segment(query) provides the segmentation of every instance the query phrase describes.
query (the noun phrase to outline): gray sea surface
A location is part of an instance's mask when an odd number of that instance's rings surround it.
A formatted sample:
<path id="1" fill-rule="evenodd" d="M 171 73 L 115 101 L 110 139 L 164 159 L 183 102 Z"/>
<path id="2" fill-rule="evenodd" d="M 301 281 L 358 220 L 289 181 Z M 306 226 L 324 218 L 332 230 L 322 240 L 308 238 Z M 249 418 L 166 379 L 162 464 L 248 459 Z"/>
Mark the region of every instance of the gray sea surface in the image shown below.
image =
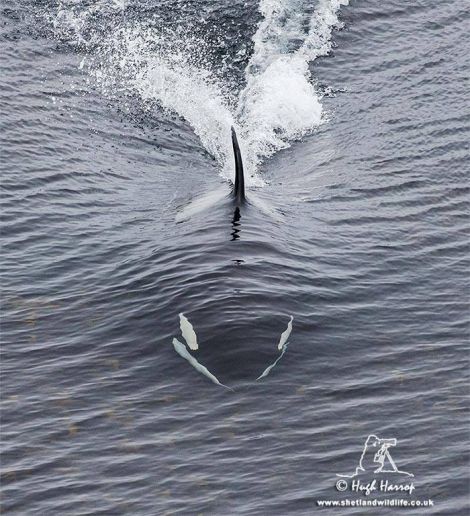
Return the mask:
<path id="1" fill-rule="evenodd" d="M 409 514 L 463 515 L 469 512 L 469 268 L 470 14 L 466 1 L 397 1 L 306 2 L 299 0 L 228 1 L 84 0 L 2 0 L 0 9 L 1 201 L 1 304 L 1 492 L 2 513 L 22 515 L 212 515 Z M 398 440 L 388 451 L 398 468 L 415 476 L 390 480 L 414 484 L 414 493 L 359 493 L 337 490 L 338 474 L 354 474 L 369 435 Z M 237 213 L 230 199 L 230 156 L 224 148 L 232 121 L 238 127 L 249 161 L 247 203 Z M 182 340 L 179 313 L 184 313 L 196 331 L 199 349 L 191 354 L 232 391 L 214 384 L 174 351 L 172 339 Z M 433 500 L 432 507 L 378 507 L 319 508 L 318 500 L 373 499 Z M 278 342 L 292 315 L 294 320 L 287 350 L 267 376 L 256 380 L 279 357 Z M 223 197 L 186 218 L 177 218 L 187 207 L 220 190 Z M 275 60 L 298 52 L 299 61 Z M 365 481 L 379 475 L 365 466 Z"/>

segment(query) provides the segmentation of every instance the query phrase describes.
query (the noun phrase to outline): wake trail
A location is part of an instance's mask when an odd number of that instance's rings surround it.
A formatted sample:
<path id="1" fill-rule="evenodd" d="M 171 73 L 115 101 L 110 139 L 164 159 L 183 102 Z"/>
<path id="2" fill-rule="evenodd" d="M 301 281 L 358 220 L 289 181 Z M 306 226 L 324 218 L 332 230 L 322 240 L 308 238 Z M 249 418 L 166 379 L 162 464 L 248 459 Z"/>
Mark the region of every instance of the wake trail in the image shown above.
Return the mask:
<path id="1" fill-rule="evenodd" d="M 231 180 L 235 177 L 230 137 L 230 127 L 235 126 L 244 158 L 247 186 L 257 186 L 265 184 L 258 170 L 266 159 L 319 126 L 324 120 L 321 96 L 316 90 L 310 68 L 312 61 L 330 52 L 332 31 L 341 25 L 338 17 L 341 6 L 348 5 L 348 0 L 319 0 L 314 10 L 306 0 L 260 0 L 259 10 L 262 17 L 252 37 L 253 50 L 244 70 L 244 86 L 238 93 L 229 80 L 230 63 L 225 59 L 220 62 L 220 68 L 215 67 L 208 57 L 214 50 L 214 42 L 206 40 L 191 23 L 174 27 L 159 22 L 159 17 L 141 19 L 126 14 L 137 5 L 131 0 L 102 0 L 91 5 L 85 0 L 61 0 L 53 22 L 57 34 L 87 49 L 92 58 L 87 61 L 91 74 L 107 96 L 132 94 L 141 99 L 143 108 L 151 110 L 156 107 L 177 114 L 189 123 L 205 148 L 217 161 L 222 176 Z M 94 26 L 101 18 L 105 23 Z"/>

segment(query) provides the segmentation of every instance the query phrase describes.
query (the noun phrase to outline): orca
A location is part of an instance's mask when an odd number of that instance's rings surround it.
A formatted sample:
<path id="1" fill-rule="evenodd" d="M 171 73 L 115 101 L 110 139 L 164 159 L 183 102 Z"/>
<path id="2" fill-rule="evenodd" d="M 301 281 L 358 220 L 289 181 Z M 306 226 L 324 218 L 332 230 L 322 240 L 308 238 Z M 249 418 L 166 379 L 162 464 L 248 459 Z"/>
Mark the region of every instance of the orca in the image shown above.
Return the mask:
<path id="1" fill-rule="evenodd" d="M 242 157 L 235 128 L 232 125 L 231 130 L 232 143 L 235 163 L 235 174 L 233 187 L 229 196 L 225 187 L 193 199 L 183 207 L 180 207 L 175 217 L 176 222 L 180 223 L 188 220 L 199 213 L 206 211 L 216 204 L 223 204 L 225 200 L 234 210 L 232 220 L 232 240 L 238 240 L 240 231 L 239 226 L 242 211 L 252 206 L 256 207 L 261 212 L 280 222 L 282 219 L 279 212 L 266 204 L 252 191 L 247 199 L 245 193 L 245 181 Z"/>
<path id="2" fill-rule="evenodd" d="M 237 138 L 236 131 L 232 125 L 231 130 L 232 141 L 235 163 L 235 178 L 233 191 L 233 195 L 236 203 L 239 205 L 243 204 L 245 200 L 245 186 L 243 164 L 240 150 Z"/>

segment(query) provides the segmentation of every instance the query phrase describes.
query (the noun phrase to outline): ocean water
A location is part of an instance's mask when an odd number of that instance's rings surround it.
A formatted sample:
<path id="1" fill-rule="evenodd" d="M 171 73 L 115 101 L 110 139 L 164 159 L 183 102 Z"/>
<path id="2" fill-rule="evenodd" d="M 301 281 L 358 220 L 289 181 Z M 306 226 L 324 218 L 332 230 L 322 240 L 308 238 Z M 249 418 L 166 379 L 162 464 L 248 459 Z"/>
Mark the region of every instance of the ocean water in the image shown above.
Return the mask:
<path id="1" fill-rule="evenodd" d="M 3 513 L 23 515 L 223 515 L 396 514 L 464 515 L 469 510 L 469 139 L 470 14 L 466 2 L 323 0 L 174 1 L 162 0 L 2 0 L 0 17 L 1 53 L 0 97 L 2 218 L 1 499 Z M 413 494 L 376 494 L 378 499 L 433 500 L 434 506 L 422 508 L 320 508 L 318 500 L 372 499 L 364 494 L 335 489 L 338 475 L 355 472 L 366 440 L 370 434 L 398 441 L 389 451 L 399 469 L 413 473 Z M 230 198 L 233 163 L 229 126 L 238 130 L 247 176 L 247 202 L 237 213 Z M 173 337 L 182 341 L 179 313 L 184 313 L 196 333 L 199 349 L 190 353 L 231 391 L 213 383 L 174 350 Z M 292 331 L 282 357 L 265 377 L 256 379 L 281 356 L 277 345 L 292 316 Z"/>

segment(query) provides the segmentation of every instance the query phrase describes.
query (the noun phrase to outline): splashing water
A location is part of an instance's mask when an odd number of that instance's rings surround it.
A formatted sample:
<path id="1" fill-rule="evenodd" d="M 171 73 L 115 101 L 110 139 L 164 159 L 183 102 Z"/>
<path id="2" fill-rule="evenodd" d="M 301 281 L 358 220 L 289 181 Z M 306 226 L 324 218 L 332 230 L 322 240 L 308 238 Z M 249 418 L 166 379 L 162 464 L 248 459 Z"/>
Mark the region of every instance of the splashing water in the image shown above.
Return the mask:
<path id="1" fill-rule="evenodd" d="M 205 148 L 218 161 L 222 176 L 230 180 L 234 175 L 229 126 L 234 125 L 239 133 L 240 146 L 243 153 L 248 185 L 262 185 L 263 181 L 258 172 L 261 163 L 267 158 L 315 128 L 322 122 L 321 98 L 315 89 L 308 65 L 318 57 L 327 54 L 331 48 L 331 34 L 334 27 L 339 27 L 338 12 L 342 5 L 347 5 L 349 0 L 320 0 L 313 13 L 306 0 L 261 0 L 259 7 L 262 18 L 253 37 L 253 52 L 245 69 L 245 86 L 237 93 L 237 88 L 226 79 L 228 66 L 226 62 L 216 70 L 208 58 L 211 45 L 190 26 L 173 28 L 158 23 L 158 17 L 144 21 L 128 21 L 124 15 L 128 2 L 120 0 L 103 0 L 91 6 L 72 0 L 62 0 L 54 23 L 57 31 L 65 32 L 80 45 L 92 50 L 91 72 L 107 95 L 135 93 L 149 110 L 158 107 L 178 114 L 190 124 Z M 90 22 L 99 14 L 116 20 L 105 39 L 101 31 L 90 31 Z"/>
<path id="2" fill-rule="evenodd" d="M 246 70 L 247 86 L 241 91 L 238 105 L 237 116 L 243 128 L 243 137 L 247 144 L 249 162 L 255 169 L 266 158 L 278 151 L 289 146 L 289 142 L 302 136 L 320 124 L 322 120 L 322 108 L 319 97 L 311 81 L 309 64 L 319 56 L 327 54 L 331 47 L 330 39 L 333 27 L 339 26 L 337 13 L 341 5 L 346 5 L 349 0 L 321 0 L 311 18 L 309 27 L 305 30 L 306 12 L 302 0 L 261 0 L 260 8 L 263 18 L 254 37 L 254 51 Z"/>

